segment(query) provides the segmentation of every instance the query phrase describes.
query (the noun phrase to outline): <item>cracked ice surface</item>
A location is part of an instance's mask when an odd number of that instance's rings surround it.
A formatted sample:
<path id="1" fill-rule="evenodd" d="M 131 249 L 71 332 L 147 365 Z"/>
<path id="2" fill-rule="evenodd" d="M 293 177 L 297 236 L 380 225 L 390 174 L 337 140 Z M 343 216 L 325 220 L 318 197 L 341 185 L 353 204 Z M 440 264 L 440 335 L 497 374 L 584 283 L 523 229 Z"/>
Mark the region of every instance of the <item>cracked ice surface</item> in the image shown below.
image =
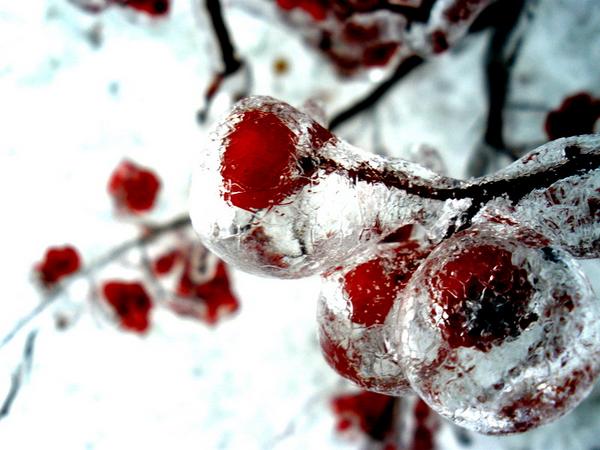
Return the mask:
<path id="1" fill-rule="evenodd" d="M 209 82 L 209 36 L 199 36 L 186 1 L 176 2 L 170 22 L 151 25 L 113 9 L 102 19 L 104 46 L 97 50 L 86 40 L 97 23 L 60 0 L 5 3 L 0 9 L 2 118 L 0 180 L 5 217 L 1 239 L 4 256 L 0 329 L 4 331 L 36 305 L 37 297 L 27 278 L 32 264 L 50 243 L 70 241 L 92 258 L 133 231 L 109 217 L 105 185 L 111 169 L 124 155 L 139 158 L 158 170 L 168 190 L 156 220 L 186 208 L 187 176 L 204 135 L 192 121 L 198 106 L 196 92 Z M 31 375 L 8 418 L 0 423 L 0 444 L 18 450 L 52 446 L 67 450 L 116 450 L 142 446 L 147 449 L 248 448 L 362 448 L 363 440 L 343 440 L 333 433 L 334 422 L 326 398 L 338 389 L 338 377 L 325 366 L 314 338 L 314 304 L 319 288 L 309 279 L 293 285 L 255 278 L 235 271 L 234 282 L 242 303 L 241 315 L 213 331 L 163 313 L 153 318 L 158 328 L 145 340 L 99 326 L 97 316 L 83 316 L 75 327 L 61 333 L 44 320 Z M 455 54 L 444 55 L 418 77 L 411 78 L 382 103 L 378 116 L 345 129 L 353 144 L 370 149 L 373 126 L 383 127 L 389 153 L 400 156 L 424 141 L 442 150 L 452 176 L 460 176 L 483 117 L 479 59 L 484 38 L 480 35 Z M 343 86 L 286 31 L 250 15 L 233 11 L 228 18 L 237 31 L 241 52 L 256 61 L 256 90 L 299 105 L 317 89 L 338 110 L 369 87 L 368 79 Z M 587 58 L 584 64 L 554 63 L 554 57 L 571 62 L 583 44 L 591 56 L 599 40 L 573 36 L 583 25 L 592 38 L 596 31 L 591 14 L 595 12 L 595 1 L 569 2 L 541 2 L 545 11 L 534 34 L 538 43 L 555 56 L 539 60 L 533 75 L 525 60 L 514 94 L 517 101 L 523 99 L 523 88 L 533 100 L 553 95 L 553 103 L 585 76 L 593 77 L 596 58 Z M 473 449 L 588 450 L 597 444 L 600 404 L 596 394 L 565 418 L 532 433 L 501 439 L 471 435 Z M 1 355 L 1 391 L 6 394 L 19 348 Z M 274 78 L 270 70 L 271 60 L 282 55 L 295 55 L 288 78 Z M 529 123 L 538 113 L 517 110 L 514 123 L 529 133 L 520 143 L 542 133 Z M 437 441 L 440 450 L 460 448 L 451 427 L 445 426 Z M 584 261 L 587 274 L 599 292 L 600 271 L 595 261 Z M 83 285 L 71 291 L 71 303 L 80 304 L 88 293 Z M 531 79 L 539 72 L 553 73 L 542 87 Z M 577 72 L 565 86 L 559 79 L 564 72 Z M 228 99 L 222 96 L 215 106 L 229 108 Z M 549 44 L 569 42 L 567 50 Z M 577 29 L 565 26 L 565 20 L 578 24 Z M 547 32 L 546 18 L 550 14 L 552 25 Z"/>

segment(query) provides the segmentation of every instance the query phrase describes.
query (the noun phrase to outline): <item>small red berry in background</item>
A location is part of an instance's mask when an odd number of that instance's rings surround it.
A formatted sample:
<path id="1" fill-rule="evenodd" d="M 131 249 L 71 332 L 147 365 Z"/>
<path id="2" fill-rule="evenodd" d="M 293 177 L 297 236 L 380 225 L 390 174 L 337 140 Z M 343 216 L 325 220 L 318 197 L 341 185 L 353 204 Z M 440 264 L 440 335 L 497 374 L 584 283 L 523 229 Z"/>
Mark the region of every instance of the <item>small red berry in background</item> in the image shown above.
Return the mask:
<path id="1" fill-rule="evenodd" d="M 239 303 L 231 288 L 231 284 L 225 263 L 219 260 L 215 269 L 214 275 L 200 281 L 195 280 L 192 272 L 193 268 L 189 266 L 183 272 L 177 287 L 177 294 L 184 299 L 188 300 L 190 303 L 186 304 L 180 303 L 175 307 L 175 311 L 180 314 L 186 316 L 195 316 L 203 320 L 210 325 L 216 324 L 223 316 L 231 314 L 239 309 Z"/>
<path id="2" fill-rule="evenodd" d="M 581 92 L 565 98 L 559 108 L 550 112 L 547 116 L 544 126 L 546 133 L 551 140 L 566 137 L 593 133 L 595 124 L 600 118 L 600 99 L 594 98 L 589 93 Z"/>
<path id="3" fill-rule="evenodd" d="M 117 2 L 127 7 L 134 9 L 138 11 L 155 17 L 162 16 L 168 14 L 170 7 L 170 0 L 117 0 Z"/>
<path id="4" fill-rule="evenodd" d="M 149 313 L 152 307 L 152 301 L 141 283 L 137 282 L 109 281 L 104 284 L 102 291 L 105 298 L 119 317 L 121 326 L 135 332 L 145 332 L 149 326 Z"/>
<path id="5" fill-rule="evenodd" d="M 280 8 L 287 11 L 291 10 L 295 8 L 299 8 L 308 14 L 316 21 L 322 21 L 326 18 L 327 12 L 327 1 L 321 0 L 277 0 L 277 3 Z"/>
<path id="6" fill-rule="evenodd" d="M 63 278 L 78 271 L 81 265 L 81 260 L 77 250 L 73 247 L 68 245 L 63 247 L 52 247 L 47 249 L 44 260 L 36 265 L 35 269 L 40 279 L 45 286 L 51 287 Z"/>
<path id="7" fill-rule="evenodd" d="M 135 214 L 143 213 L 149 211 L 154 205 L 160 186 L 160 182 L 158 176 L 153 172 L 130 161 L 123 161 L 115 170 L 112 174 L 109 181 L 108 188 L 109 193 L 112 197 L 118 209 Z"/>
<path id="8" fill-rule="evenodd" d="M 153 273 L 157 276 L 162 276 L 170 273 L 176 264 L 182 257 L 180 250 L 176 249 L 164 254 L 159 257 L 153 261 L 152 265 L 152 269 Z"/>
<path id="9" fill-rule="evenodd" d="M 333 398 L 331 403 L 333 411 L 337 417 L 337 430 L 341 432 L 356 428 L 363 432 L 376 441 L 382 442 L 392 433 L 394 422 L 394 409 L 396 398 L 367 391 L 357 393 L 342 395 Z"/>

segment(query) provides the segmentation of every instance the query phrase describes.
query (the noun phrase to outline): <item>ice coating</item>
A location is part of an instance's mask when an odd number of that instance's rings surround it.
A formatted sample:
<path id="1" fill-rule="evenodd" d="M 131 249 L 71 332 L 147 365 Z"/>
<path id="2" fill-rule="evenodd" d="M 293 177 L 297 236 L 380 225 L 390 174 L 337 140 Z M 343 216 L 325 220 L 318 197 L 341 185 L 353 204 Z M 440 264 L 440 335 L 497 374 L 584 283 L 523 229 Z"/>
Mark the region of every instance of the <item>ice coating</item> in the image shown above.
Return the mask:
<path id="1" fill-rule="evenodd" d="M 468 201 L 430 198 L 419 199 L 419 193 L 429 191 L 429 185 L 447 189 L 460 183 L 437 175 L 418 165 L 403 161 L 389 161 L 362 151 L 341 141 L 308 116 L 286 104 L 267 97 L 250 97 L 239 102 L 228 117 L 216 127 L 204 152 L 202 164 L 193 179 L 191 215 L 194 227 L 208 247 L 227 261 L 250 272 L 287 278 L 306 276 L 322 272 L 343 264 L 348 259 L 374 247 L 377 242 L 403 225 L 419 222 L 431 233 L 443 235 L 457 215 L 469 205 Z M 395 186 L 387 187 L 386 179 L 394 182 Z"/>
<path id="2" fill-rule="evenodd" d="M 386 159 L 360 150 L 342 141 L 305 114 L 274 98 L 257 96 L 243 99 L 213 131 L 193 180 L 191 214 L 194 227 L 208 247 L 228 262 L 250 272 L 284 278 L 296 278 L 328 271 L 359 255 L 374 254 L 378 243 L 403 226 L 418 223 L 432 243 L 438 243 L 460 230 L 468 228 L 480 214 L 502 216 L 541 232 L 555 245 L 578 257 L 600 257 L 600 214 L 599 201 L 600 175 L 600 138 L 595 135 L 556 140 L 531 152 L 505 169 L 491 176 L 464 181 L 444 177 L 407 161 Z"/>
<path id="3" fill-rule="evenodd" d="M 481 224 L 455 235 L 438 246 L 426 259 L 411 279 L 402 302 L 397 302 L 387 321 L 391 327 L 394 322 L 400 358 L 412 387 L 436 411 L 460 425 L 481 433 L 498 434 L 521 432 L 554 420 L 575 407 L 591 389 L 600 369 L 600 305 L 573 258 L 562 250 L 536 245 L 540 234 L 517 234 L 514 226 L 503 224 Z"/>
<path id="4" fill-rule="evenodd" d="M 323 279 L 318 318 L 321 347 L 327 361 L 336 371 L 365 389 L 398 396 L 412 387 L 435 409 L 458 424 L 484 433 L 499 434 L 525 431 L 560 417 L 584 397 L 598 376 L 600 360 L 599 304 L 572 257 L 600 257 L 600 135 L 588 135 L 556 140 L 534 150 L 506 168 L 489 176 L 463 181 L 438 175 L 416 164 L 372 155 L 343 142 L 306 114 L 270 97 L 251 97 L 240 101 L 212 132 L 192 185 L 191 221 L 207 247 L 228 262 L 250 272 L 288 279 L 320 273 Z"/>
<path id="5" fill-rule="evenodd" d="M 396 301 L 401 301 L 404 289 L 417 267 L 428 252 L 426 243 L 420 242 L 413 226 L 404 226 L 394 237 L 394 242 L 380 244 L 376 257 L 360 258 L 324 276 L 318 307 L 317 321 L 322 352 L 329 365 L 341 375 L 367 390 L 389 395 L 403 395 L 411 390 L 396 356 L 396 349 L 390 346 L 388 336 L 393 331 L 384 325 L 390 311 Z"/>

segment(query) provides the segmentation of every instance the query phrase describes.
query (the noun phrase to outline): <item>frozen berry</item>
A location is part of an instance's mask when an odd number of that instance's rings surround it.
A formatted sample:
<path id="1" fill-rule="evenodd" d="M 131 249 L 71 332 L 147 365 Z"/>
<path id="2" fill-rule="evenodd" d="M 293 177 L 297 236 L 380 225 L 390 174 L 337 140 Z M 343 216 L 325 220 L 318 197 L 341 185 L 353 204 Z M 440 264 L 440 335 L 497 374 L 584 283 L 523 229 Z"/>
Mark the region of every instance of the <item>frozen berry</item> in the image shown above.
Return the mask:
<path id="1" fill-rule="evenodd" d="M 244 113 L 227 138 L 227 143 L 222 159 L 221 173 L 225 189 L 223 193 L 224 199 L 235 206 L 250 211 L 256 210 L 279 204 L 295 190 L 295 184 L 292 177 L 296 161 L 295 145 L 296 139 L 293 133 L 275 114 L 256 110 L 251 110 Z"/>
<path id="2" fill-rule="evenodd" d="M 561 250 L 530 245 L 535 239 L 525 239 L 509 225 L 480 225 L 455 235 L 438 246 L 421 265 L 407 287 L 406 301 L 392 311 L 390 321 L 397 322 L 396 337 L 402 362 L 411 385 L 434 410 L 460 425 L 482 433 L 501 434 L 525 431 L 556 419 L 575 407 L 591 389 L 600 369 L 600 325 L 597 320 L 600 308 L 587 281 L 573 259 Z"/>
<path id="3" fill-rule="evenodd" d="M 320 297 L 318 319 L 321 348 L 326 360 L 332 368 L 342 376 L 352 381 L 364 389 L 390 395 L 402 395 L 410 390 L 402 369 L 397 360 L 395 350 L 387 345 L 388 330 L 385 324 L 388 313 L 396 301 L 403 301 L 402 291 L 426 253 L 413 242 L 408 241 L 401 244 L 383 246 L 378 256 L 357 265 L 349 264 L 347 268 L 338 270 L 325 277 Z"/>

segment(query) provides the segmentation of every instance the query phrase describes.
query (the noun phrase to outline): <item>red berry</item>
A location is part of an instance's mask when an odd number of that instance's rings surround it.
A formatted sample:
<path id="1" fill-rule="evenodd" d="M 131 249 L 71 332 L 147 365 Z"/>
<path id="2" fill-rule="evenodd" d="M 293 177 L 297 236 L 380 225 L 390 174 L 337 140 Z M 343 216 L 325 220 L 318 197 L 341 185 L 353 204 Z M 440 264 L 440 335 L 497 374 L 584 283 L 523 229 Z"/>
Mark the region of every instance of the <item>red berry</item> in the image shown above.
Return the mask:
<path id="1" fill-rule="evenodd" d="M 66 276 L 74 273 L 80 269 L 81 263 L 80 257 L 76 249 L 71 246 L 66 246 L 62 247 L 52 247 L 47 249 L 43 261 L 37 264 L 35 268 L 42 283 L 48 287 L 52 286 Z"/>
<path id="2" fill-rule="evenodd" d="M 152 265 L 152 269 L 154 273 L 158 276 L 164 275 L 169 273 L 172 269 L 177 261 L 181 258 L 181 253 L 179 250 L 175 249 L 161 256 L 154 261 Z"/>
<path id="3" fill-rule="evenodd" d="M 239 309 L 239 303 L 231 288 L 231 283 L 224 262 L 218 261 L 214 274 L 208 279 L 203 279 L 198 282 L 194 280 L 192 272 L 193 268 L 188 264 L 181 277 L 177 289 L 177 295 L 192 303 L 187 305 L 179 303 L 175 306 L 175 310 L 182 315 L 193 316 L 197 316 L 212 325 L 217 323 L 219 319 L 226 315 L 231 314 Z"/>
<path id="4" fill-rule="evenodd" d="M 363 56 L 363 62 L 366 67 L 382 67 L 388 64 L 400 46 L 397 42 L 384 42 L 367 47 L 364 51 Z"/>
<path id="5" fill-rule="evenodd" d="M 276 0 L 277 4 L 280 8 L 285 10 L 287 11 L 292 9 L 298 6 L 300 1 L 301 0 Z"/>
<path id="6" fill-rule="evenodd" d="M 320 21 L 324 20 L 327 14 L 327 0 L 276 0 L 279 7 L 284 10 L 287 11 L 298 8 L 304 11 L 312 17 L 316 21 Z"/>
<path id="7" fill-rule="evenodd" d="M 450 5 L 444 12 L 445 17 L 452 23 L 456 23 L 468 20 L 476 12 L 479 7 L 479 3 L 483 2 L 480 0 L 454 0 Z"/>
<path id="8" fill-rule="evenodd" d="M 316 21 L 322 21 L 326 18 L 327 14 L 327 9 L 326 0 L 305 0 L 301 1 L 299 7 L 307 13 Z"/>
<path id="9" fill-rule="evenodd" d="M 126 210 L 131 213 L 141 213 L 146 212 L 153 207 L 160 187 L 160 182 L 157 176 L 151 171 L 141 167 L 130 161 L 123 161 L 115 170 L 111 175 L 108 186 L 108 190 L 119 209 Z"/>
<path id="10" fill-rule="evenodd" d="M 403 290 L 426 253 L 418 249 L 418 244 L 414 242 L 407 242 L 393 250 L 385 253 L 378 257 L 359 265 L 344 275 L 344 289 L 352 305 L 352 312 L 350 318 L 352 322 L 369 327 L 384 322 L 399 293 Z"/>
<path id="11" fill-rule="evenodd" d="M 441 30 L 435 30 L 431 35 L 431 45 L 434 53 L 437 54 L 442 53 L 449 49 L 450 45 L 449 44 L 445 33 Z"/>
<path id="12" fill-rule="evenodd" d="M 549 139 L 557 139 L 561 137 L 566 137 L 593 133 L 596 121 L 600 119 L 600 99 L 594 99 L 587 93 L 578 93 L 566 98 L 558 109 L 551 111 L 547 116 L 544 126 Z"/>
<path id="13" fill-rule="evenodd" d="M 350 394 L 338 396 L 332 399 L 332 407 L 335 413 L 338 417 L 338 430 L 343 431 L 350 428 L 350 424 L 353 424 L 370 437 L 377 441 L 384 441 L 386 437 L 393 432 L 394 422 L 394 409 L 396 398 L 371 392 L 365 391 L 355 394 Z"/>
<path id="14" fill-rule="evenodd" d="M 109 281 L 104 284 L 102 289 L 104 297 L 114 310 L 119 317 L 121 325 L 125 328 L 137 332 L 145 332 L 149 326 L 149 313 L 152 307 L 152 301 L 141 283 L 137 282 Z"/>
<path id="15" fill-rule="evenodd" d="M 243 113 L 240 121 L 228 136 L 226 147 L 222 157 L 221 175 L 223 179 L 224 187 L 223 198 L 235 206 L 250 211 L 266 208 L 279 204 L 297 188 L 297 183 L 291 178 L 296 165 L 296 137 L 288 127 L 273 113 L 254 110 Z"/>
<path id="16" fill-rule="evenodd" d="M 351 42 L 355 42 L 359 44 L 367 41 L 371 41 L 376 40 L 380 33 L 379 25 L 375 24 L 362 25 L 364 24 L 348 21 L 350 22 L 345 23 L 343 30 L 343 36 L 347 41 Z"/>
<path id="17" fill-rule="evenodd" d="M 323 356 L 330 367 L 334 369 L 339 374 L 345 378 L 352 381 L 360 386 L 367 387 L 364 380 L 358 373 L 355 367 L 360 364 L 360 355 L 356 355 L 348 351 L 348 349 L 333 341 L 329 335 L 321 328 L 319 334 L 319 339 Z"/>
<path id="18" fill-rule="evenodd" d="M 439 305 L 443 311 L 443 319 L 439 325 L 443 335 L 451 348 L 466 347 L 474 347 L 482 351 L 489 351 L 494 345 L 502 343 L 508 338 L 515 338 L 528 326 L 538 318 L 536 314 L 528 312 L 529 300 L 533 293 L 533 288 L 527 279 L 527 271 L 514 265 L 511 261 L 512 254 L 508 250 L 492 245 L 481 245 L 466 249 L 443 266 L 433 279 L 431 288 L 439 292 Z"/>
<path id="19" fill-rule="evenodd" d="M 324 286 L 319 299 L 319 335 L 322 352 L 329 365 L 343 377 L 370 391 L 392 395 L 404 395 L 409 389 L 408 383 L 403 374 L 403 368 L 399 365 L 390 352 L 386 343 L 386 320 L 394 304 L 403 301 L 402 292 L 427 252 L 414 239 L 394 244 L 394 248 L 387 244 L 383 245 L 378 256 L 350 269 L 333 271 L 326 276 Z M 408 226 L 391 235 L 409 238 L 412 227 Z"/>
<path id="20" fill-rule="evenodd" d="M 170 0 L 116 0 L 116 3 L 120 3 L 124 6 L 131 8 L 143 13 L 147 14 L 151 16 L 163 16 L 169 13 L 170 5 Z"/>

